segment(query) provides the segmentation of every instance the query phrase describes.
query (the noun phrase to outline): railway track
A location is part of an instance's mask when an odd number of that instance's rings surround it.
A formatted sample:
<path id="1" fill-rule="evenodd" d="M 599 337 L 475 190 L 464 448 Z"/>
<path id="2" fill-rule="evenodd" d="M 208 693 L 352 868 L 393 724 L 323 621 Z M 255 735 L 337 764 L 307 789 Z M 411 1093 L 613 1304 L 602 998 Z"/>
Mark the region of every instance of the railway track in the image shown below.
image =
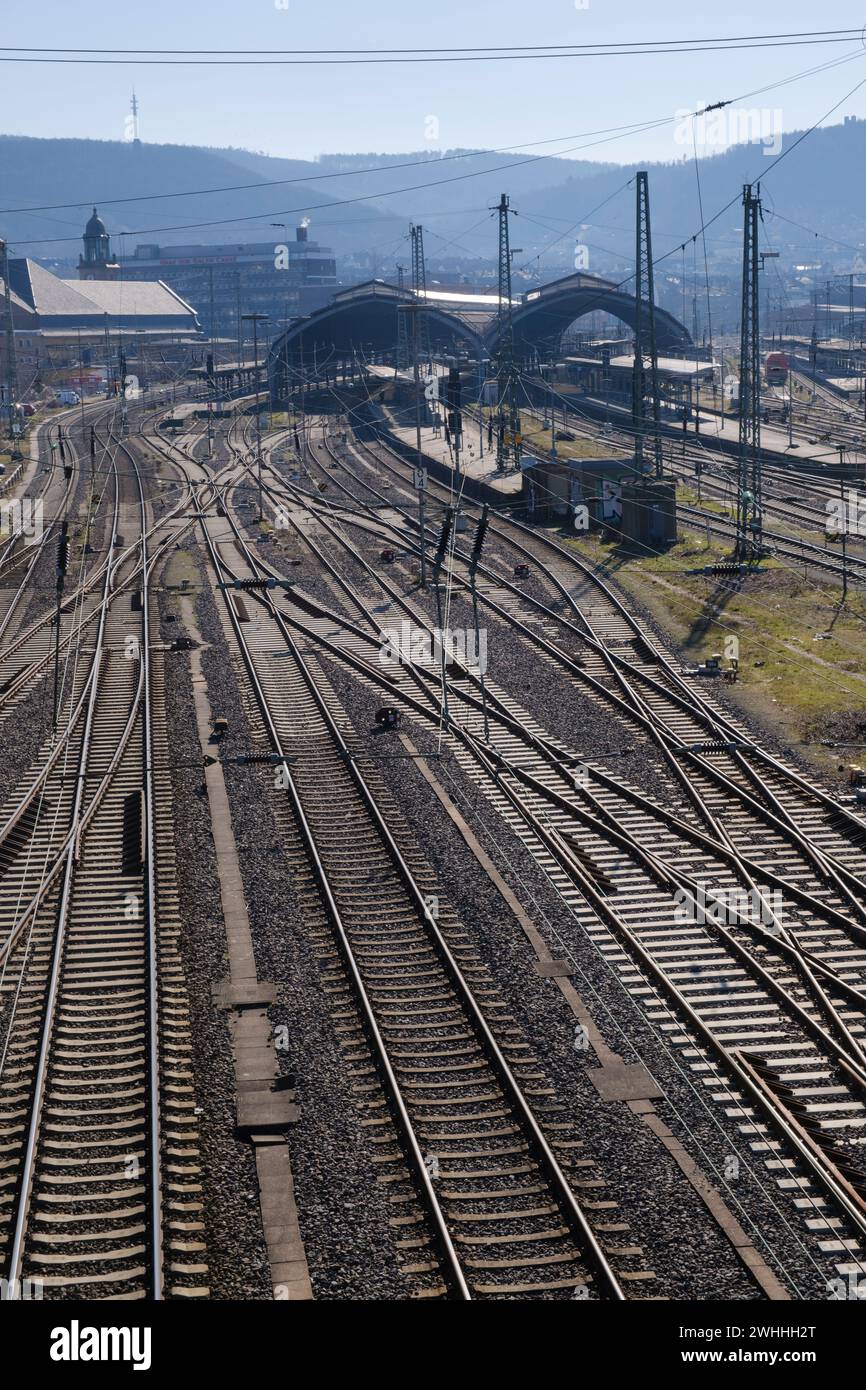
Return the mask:
<path id="1" fill-rule="evenodd" d="M 276 605 L 264 594 L 255 619 L 226 596 L 233 634 L 250 680 L 327 919 L 336 964 L 326 983 L 354 999 L 360 1021 L 347 1032 L 348 1059 L 356 1076 L 378 1078 L 378 1086 L 363 1101 L 365 1118 L 381 1147 L 382 1178 L 406 1231 L 404 1272 L 416 1297 L 622 1299 L 624 1282 L 642 1289 L 653 1276 L 642 1266 L 640 1249 L 605 1252 L 612 1243 L 602 1217 L 590 1218 L 591 1197 L 579 1198 L 581 1189 L 602 1187 L 572 1119 L 553 1099 L 527 1043 L 518 1038 L 499 991 L 453 912 L 434 910 L 420 855 L 400 849 L 368 780 L 344 738 L 347 724 L 314 660 L 295 641 Z M 256 559 L 225 520 L 201 518 L 211 563 L 225 584 L 254 580 L 261 574 Z M 419 1233 L 413 1207 L 420 1201 L 427 1230 Z"/>
<path id="2" fill-rule="evenodd" d="M 765 527 L 763 534 L 770 552 L 798 564 L 808 563 L 825 572 L 841 576 L 843 568 L 836 546 L 808 539 L 839 528 L 828 507 L 845 495 L 838 480 L 807 472 L 788 472 L 765 461 L 762 471 L 764 482 L 762 493 L 764 515 L 792 528 L 790 533 Z M 700 489 L 707 497 L 732 507 L 733 490 L 736 486 L 736 467 L 728 455 L 712 447 L 711 437 L 702 437 L 697 444 L 691 435 L 680 443 L 667 436 L 662 440 L 666 472 L 678 481 Z M 735 519 L 702 504 L 694 506 L 682 502 L 677 509 L 713 534 L 728 539 L 735 534 Z M 622 425 L 606 433 L 586 419 L 578 424 L 569 419 L 569 428 L 580 437 L 633 451 L 633 435 Z M 850 537 L 846 563 L 849 578 L 857 583 L 865 576 L 866 558 L 857 552 L 858 537 Z M 796 487 L 814 495 L 814 505 L 794 494 Z M 848 495 L 857 493 L 857 480 L 852 477 L 847 484 Z M 523 410 L 543 424 L 543 415 L 533 408 Z M 830 449 L 829 458 L 834 464 L 838 462 L 836 449 Z M 832 420 L 826 421 L 826 429 L 835 428 Z"/>
<path id="3" fill-rule="evenodd" d="M 37 496 L 23 498 L 12 496 L 3 498 L 5 543 L 0 552 L 0 644 L 12 632 L 26 603 L 31 597 L 39 565 L 59 531 L 62 517 L 66 517 L 80 481 L 80 461 L 73 439 L 69 436 L 64 437 L 58 421 L 58 441 L 50 442 L 50 426 L 45 427 L 48 456 L 40 465 L 41 485 Z"/>
<path id="4" fill-rule="evenodd" d="M 200 1175 L 191 1091 L 183 1082 L 189 1051 L 177 946 L 177 906 L 170 834 L 169 758 L 162 726 L 162 653 L 153 653 L 149 593 L 158 548 L 149 553 L 147 501 L 134 454 L 114 439 L 129 476 L 117 488 L 94 627 L 70 640 L 65 719 L 42 749 L 36 769 L 3 811 L 0 845 L 5 870 L 0 898 L 0 1132 L 0 1262 L 12 1290 L 35 1281 L 49 1298 L 156 1298 L 206 1293 L 198 1193 Z M 117 582 L 138 547 L 141 587 Z M 136 544 L 116 555 L 120 525 L 138 533 Z"/>
<path id="5" fill-rule="evenodd" d="M 265 499 L 287 511 L 297 551 L 310 555 L 336 595 L 332 609 L 297 584 L 305 566 L 286 575 L 250 547 L 233 490 L 253 487 L 247 427 L 233 426 L 234 467 L 199 468 L 219 506 L 215 515 L 199 495 L 193 505 L 214 574 L 225 587 L 225 616 L 270 743 L 267 755 L 303 843 L 306 893 L 329 993 L 344 1012 L 343 1049 L 364 1121 L 377 1143 L 383 1183 L 393 1204 L 404 1277 L 413 1297 L 609 1299 L 651 1293 L 653 1276 L 639 1247 L 625 1246 L 597 1193 L 605 1184 L 575 1123 L 555 1097 L 463 925 L 448 907 L 432 910 L 438 887 L 328 681 L 326 663 L 334 661 L 444 739 L 460 777 L 477 784 L 571 910 L 578 934 L 604 957 L 717 1123 L 765 1200 L 792 1219 L 818 1279 L 863 1272 L 866 1182 L 858 1148 L 866 1074 L 866 924 L 862 919 L 864 821 L 751 744 L 749 737 L 624 610 L 613 592 L 557 542 L 503 516 L 494 517 L 477 587 L 491 620 L 561 668 L 565 680 L 656 746 L 665 794 L 651 796 L 584 760 L 580 749 L 551 737 L 507 687 L 457 659 L 446 670 L 447 715 L 443 721 L 441 673 L 401 657 L 393 668 L 380 662 L 382 629 L 399 618 L 430 630 L 436 618 L 422 595 L 410 601 L 399 578 L 418 554 L 417 532 L 400 501 L 409 470 L 379 445 L 330 453 L 330 441 L 312 442 L 305 466 L 311 487 L 266 468 Z M 70 1296 L 75 1277 L 106 1276 L 99 1287 L 137 1297 L 153 1261 L 129 1266 L 156 1199 L 146 1192 L 140 1225 L 111 1207 L 121 1280 L 98 1244 L 45 1245 L 40 1253 L 75 1255 L 58 1279 L 56 1296 Z M 703 882 L 722 893 L 777 887 L 782 896 L 768 920 L 685 921 L 672 900 L 697 908 Z M 468 555 L 457 535 L 446 563 L 453 614 L 468 612 Z M 187 478 L 186 507 L 201 481 L 187 466 L 199 435 L 159 446 Z M 370 552 L 388 543 L 398 551 L 396 565 L 384 574 Z M 35 1243 L 28 1229 L 18 1273 L 33 1277 Z M 198 1291 L 189 1259 L 170 1292 Z M 96 621 L 108 628 L 113 609 L 95 596 Z M 68 739 L 70 758 L 87 731 L 80 717 Z M 531 582 L 516 583 L 517 560 L 532 564 Z M 367 578 L 350 581 L 342 556 Z M 67 705 L 89 693 L 85 675 Z"/>
<path id="6" fill-rule="evenodd" d="M 679 1008 L 687 1011 L 690 990 L 704 991 L 703 1010 L 692 1010 L 691 1022 L 711 1044 L 715 1057 L 722 1057 L 743 1090 L 736 1093 L 721 1093 L 734 1113 L 751 1098 L 758 1114 L 743 1110 L 746 1131 L 754 1130 L 763 1114 L 770 1114 L 785 1143 L 793 1143 L 799 1158 L 818 1181 L 815 1190 L 809 1190 L 809 1178 L 782 1176 L 781 1184 L 802 1183 L 800 1200 L 816 1230 L 825 1225 L 824 1255 L 837 1245 L 855 1253 L 848 1265 L 857 1265 L 862 1213 L 863 1172 L 857 1161 L 856 1134 L 863 1127 L 862 1080 L 851 1085 L 850 1065 L 859 1073 L 862 1067 L 864 953 L 857 929 L 861 887 L 858 881 L 856 893 L 834 901 L 814 875 L 823 858 L 848 854 L 847 874 L 862 866 L 862 846 L 856 842 L 840 844 L 826 820 L 836 815 L 861 838 L 863 821 L 827 806 L 820 795 L 816 799 L 809 788 L 808 804 L 791 805 L 790 769 L 774 768 L 777 785 L 762 788 L 782 817 L 775 829 L 781 840 L 775 845 L 765 815 L 759 815 L 757 824 L 739 809 L 733 816 L 729 804 L 731 788 L 740 795 L 749 781 L 737 761 L 741 754 L 721 745 L 738 741 L 722 738 L 715 728 L 716 747 L 698 760 L 708 768 L 706 782 L 692 802 L 679 805 L 677 833 L 671 842 L 671 816 L 643 798 L 641 831 L 631 839 L 635 817 L 636 792 L 602 776 L 593 796 L 594 811 L 614 827 L 628 825 L 632 848 L 644 856 L 661 843 L 666 850 L 655 870 L 662 876 L 678 871 L 684 892 L 695 891 L 701 871 L 717 886 L 732 886 L 729 876 L 733 864 L 739 885 L 755 886 L 757 875 L 779 885 L 788 897 L 780 920 L 770 919 L 771 933 L 739 922 L 719 957 L 718 932 L 685 927 L 672 915 L 669 882 L 663 895 L 647 881 L 636 890 L 630 880 L 630 905 L 623 909 L 625 916 L 616 921 L 610 949 L 627 938 L 632 949 L 640 953 L 642 935 L 658 940 L 642 962 L 653 970 L 654 1006 L 659 1010 L 674 997 Z M 618 645 L 631 648 L 630 680 L 633 676 L 634 657 L 646 657 L 646 649 L 635 650 L 635 625 L 614 607 L 612 612 L 591 611 L 588 631 L 601 645 L 597 680 L 609 679 L 612 653 Z M 708 820 L 713 854 L 694 865 L 694 839 L 688 848 L 680 838 L 694 812 L 694 800 L 702 806 L 704 821 Z M 582 850 L 600 875 L 616 882 L 615 857 L 622 850 L 622 842 L 614 847 L 601 842 L 581 841 Z M 560 812 L 574 821 L 573 790 L 562 783 L 562 768 L 579 763 L 579 753 L 559 750 L 555 757 Z M 828 1191 L 843 1204 L 857 1234 L 840 1242 L 833 1240 L 834 1219 L 822 1213 Z M 676 701 L 666 716 L 685 746 L 693 745 L 697 733 L 707 738 L 706 724 L 698 730 L 687 724 L 694 714 Z M 808 821 L 810 837 L 792 840 L 809 863 L 808 893 L 803 890 L 805 867 L 792 871 L 790 821 L 803 813 Z M 817 1000 L 837 1039 L 820 1039 L 817 1050 L 809 1013 Z M 503 711 L 510 720 L 509 737 L 534 727 L 527 711 L 506 704 Z M 552 765 L 535 769 L 531 795 L 549 799 Z M 371 634 L 363 657 L 344 642 L 341 654 L 365 662 L 367 675 L 382 682 L 382 675 L 372 667 Z M 526 749 L 519 759 L 513 745 L 507 753 L 525 798 L 527 782 Z M 320 620 L 324 627 L 318 632 L 308 610 L 306 616 L 307 631 L 339 650 L 333 639 L 333 618 Z M 478 743 L 484 738 L 477 698 L 465 731 Z M 799 1106 L 813 1132 L 803 1135 L 789 1124 Z M 793 991 L 784 984 L 793 962 L 802 976 Z M 765 1162 L 784 1171 L 791 1160 L 775 1153 Z M 438 698 L 428 701 L 427 716 L 441 719 Z M 610 906 L 602 897 L 596 906 L 602 919 L 610 918 Z M 519 799 L 509 807 L 513 819 L 526 813 Z M 837 1143 L 840 1132 L 855 1136 L 854 1144 Z M 583 891 L 597 889 L 592 873 L 582 885 Z M 371 628 L 385 623 L 379 604 Z M 715 823 L 722 808 L 730 821 L 725 827 Z M 757 834 L 761 837 L 762 851 L 757 857 L 752 848 Z M 755 975 L 759 975 L 765 996 L 755 994 Z M 677 983 L 678 972 L 690 982 L 684 992 Z M 710 717 L 712 725 L 728 717 L 714 711 Z M 705 1054 L 697 1069 L 714 1066 Z M 765 1056 L 777 1052 L 773 1066 L 766 1067 Z M 769 1147 L 763 1138 L 754 1143 L 758 1151 Z M 802 1001 L 810 989 L 814 991 L 806 1009 Z M 651 665 L 657 667 L 651 678 L 655 682 L 659 665 L 657 655 Z M 666 968 L 665 957 L 675 962 L 676 970 Z M 767 952 L 770 968 L 764 969 L 762 953 Z M 457 698 L 455 682 L 449 682 L 454 702 Z M 819 983 L 814 980 L 815 971 L 824 972 Z M 295 622 L 303 629 L 304 619 L 296 615 Z M 724 864 L 718 858 L 720 850 L 726 851 Z M 849 1191 L 845 1185 L 853 1174 L 854 1180 Z M 324 510 L 320 500 L 317 510 L 321 517 Z M 682 878 L 685 863 L 691 872 Z M 852 1001 L 857 1011 L 850 1018 Z M 645 922 L 649 905 L 650 926 Z M 456 719 L 451 705 L 451 725 Z M 499 758 L 507 756 L 499 746 Z M 661 1017 L 677 1017 L 668 1011 Z M 750 815 L 761 808 L 749 807 Z M 592 781 L 599 775 L 593 768 Z"/>
<path id="7" fill-rule="evenodd" d="M 57 643 L 57 607 L 53 603 L 35 616 L 13 636 L 8 632 L 5 646 L 0 640 L 0 724 L 26 699 L 46 676 L 54 660 L 55 648 L 64 659 L 98 618 L 106 598 L 104 590 L 106 573 L 111 568 L 114 587 L 128 586 L 137 579 L 141 572 L 140 539 L 127 543 L 125 528 L 115 528 L 110 538 L 105 534 L 110 525 L 110 509 L 116 505 L 117 477 L 108 460 L 108 446 L 98 433 L 95 437 L 104 458 L 98 472 L 92 473 L 89 501 L 78 530 L 82 540 L 82 556 L 74 582 L 64 589 L 60 605 L 60 635 Z M 149 524 L 148 536 L 183 519 L 193 494 L 189 476 L 182 473 L 184 490 L 178 501 L 165 507 L 159 494 L 152 505 L 161 515 Z M 136 514 L 133 509 L 132 530 L 137 529 Z M 69 532 L 75 541 L 76 527 Z M 96 558 L 87 561 L 90 550 Z M 166 456 L 177 466 L 168 450 Z"/>

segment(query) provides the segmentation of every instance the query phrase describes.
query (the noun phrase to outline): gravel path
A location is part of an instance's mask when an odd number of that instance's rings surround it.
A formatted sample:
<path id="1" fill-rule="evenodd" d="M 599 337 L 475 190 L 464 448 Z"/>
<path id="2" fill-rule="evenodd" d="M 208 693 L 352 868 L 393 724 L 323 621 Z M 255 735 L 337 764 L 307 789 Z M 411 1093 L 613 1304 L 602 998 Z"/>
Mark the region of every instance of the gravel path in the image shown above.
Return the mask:
<path id="1" fill-rule="evenodd" d="M 197 1105 L 201 1107 L 200 1136 L 211 1296 L 218 1299 L 266 1299 L 272 1296 L 258 1202 L 258 1187 L 252 1147 L 234 1136 L 235 1102 L 234 1069 L 226 1014 L 214 1007 L 212 989 L 227 976 L 227 958 L 214 851 L 204 783 L 195 765 L 200 759 L 187 656 L 183 652 L 165 653 L 166 701 L 169 741 L 173 751 L 174 820 L 180 906 L 184 928 L 181 945 L 190 1012 Z M 176 599 L 165 591 L 158 595 L 162 637 L 168 642 L 180 635 Z"/>

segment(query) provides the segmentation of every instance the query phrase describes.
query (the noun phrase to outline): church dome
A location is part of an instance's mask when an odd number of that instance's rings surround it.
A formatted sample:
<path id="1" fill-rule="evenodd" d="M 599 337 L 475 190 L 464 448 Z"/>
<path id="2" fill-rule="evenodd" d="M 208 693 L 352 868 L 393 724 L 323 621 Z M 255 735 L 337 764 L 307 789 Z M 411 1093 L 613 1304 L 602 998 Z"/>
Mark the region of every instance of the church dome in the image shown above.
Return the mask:
<path id="1" fill-rule="evenodd" d="M 93 213 L 86 226 L 85 233 L 85 237 L 107 237 L 108 233 L 104 223 L 98 215 L 96 207 L 93 207 Z"/>

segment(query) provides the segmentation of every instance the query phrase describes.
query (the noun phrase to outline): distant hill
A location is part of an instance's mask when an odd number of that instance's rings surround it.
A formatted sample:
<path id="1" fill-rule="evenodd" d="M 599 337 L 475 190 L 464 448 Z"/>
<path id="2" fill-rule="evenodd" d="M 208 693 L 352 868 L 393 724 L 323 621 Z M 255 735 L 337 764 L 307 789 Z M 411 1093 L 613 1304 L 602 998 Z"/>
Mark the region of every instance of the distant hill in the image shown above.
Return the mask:
<path id="1" fill-rule="evenodd" d="M 487 210 L 506 190 L 518 215 L 512 227 L 524 261 L 535 257 L 560 233 L 559 258 L 566 258 L 580 221 L 591 223 L 584 236 L 591 249 L 591 268 L 602 272 L 633 257 L 633 193 L 619 191 L 638 167 L 552 157 L 534 158 L 532 150 L 506 155 L 453 151 L 447 159 L 429 151 L 412 154 L 332 154 L 315 161 L 284 159 L 236 149 L 0 136 L 0 187 L 4 206 L 78 202 L 81 208 L 33 213 L 0 212 L 0 231 L 21 254 L 78 258 L 78 234 L 92 203 L 97 203 L 114 237 L 127 232 L 126 247 L 151 239 L 166 243 L 259 240 L 281 235 L 269 223 L 312 217 L 311 237 L 335 248 L 339 256 L 371 250 L 382 258 L 375 271 L 391 275 L 410 220 L 422 222 L 429 231 L 428 254 L 495 256 L 496 230 Z M 811 133 L 797 148 L 798 132 L 784 134 L 781 150 L 792 150 L 776 167 L 759 144 L 741 145 L 699 163 L 704 212 L 708 219 L 733 200 L 707 234 L 716 263 L 738 267 L 741 188 L 764 177 L 765 235 L 768 243 L 801 257 L 831 262 L 840 271 L 866 241 L 866 182 L 859 177 L 866 154 L 866 121 L 852 119 Z M 700 224 L 694 163 L 687 153 L 683 159 L 648 166 L 656 255 L 692 236 Z M 183 191 L 287 179 L 302 180 L 294 184 L 181 198 Z M 158 202 L 109 203 L 110 199 L 167 194 Z M 249 220 L 214 227 L 194 224 L 242 217 Z M 813 235 L 815 230 L 848 245 L 834 247 Z M 555 255 L 541 261 L 542 274 L 555 267 Z M 806 231 L 771 215 L 774 209 Z M 72 237 L 65 245 L 49 238 Z M 591 212 L 614 193 L 605 208 Z"/>
<path id="2" fill-rule="evenodd" d="M 92 205 L 97 203 L 119 251 L 121 233 L 130 233 L 126 245 L 130 251 L 138 241 L 156 240 L 166 244 L 267 240 L 285 235 L 269 225 L 273 221 L 295 222 L 295 209 L 312 208 L 312 236 L 343 254 L 384 239 L 394 240 L 405 228 L 388 214 L 370 206 L 344 205 L 322 185 L 298 184 L 184 198 L 175 195 L 185 191 L 247 184 L 268 179 L 300 178 L 318 172 L 315 163 L 264 159 L 240 151 L 106 141 L 0 136 L 0 208 L 78 202 L 82 208 L 30 213 L 0 211 L 0 234 L 8 239 L 15 253 L 77 259 L 80 246 L 76 244 Z M 110 203 L 109 199 L 145 197 L 156 194 L 168 195 L 155 202 Z M 196 223 L 216 221 L 226 225 L 197 227 Z M 54 238 L 74 238 L 65 243 Z"/>
<path id="3" fill-rule="evenodd" d="M 512 226 L 514 241 L 524 249 L 520 260 L 529 260 L 559 233 L 580 224 L 590 212 L 590 246 L 607 248 L 609 265 L 633 259 L 633 191 L 627 189 L 594 214 L 596 208 L 630 180 L 637 168 L 648 167 L 656 254 L 670 249 L 698 230 L 700 219 L 694 160 L 684 146 L 680 159 L 627 165 L 554 157 L 535 158 L 532 150 L 499 155 L 448 150 L 446 160 L 431 152 L 326 155 L 306 168 L 316 172 L 339 171 L 342 177 L 325 185 L 332 194 L 347 197 L 375 192 L 381 195 L 362 206 L 395 214 L 400 222 L 421 221 L 432 234 L 427 249 L 434 256 L 450 238 L 469 253 L 495 255 L 495 225 L 483 215 L 505 190 L 518 215 Z M 742 220 L 740 200 L 743 184 L 768 178 L 763 186 L 765 241 L 804 258 L 847 264 L 855 252 L 813 236 L 816 231 L 852 247 L 866 247 L 866 183 L 857 176 L 866 159 L 866 121 L 851 119 L 813 132 L 800 142 L 802 132 L 785 132 L 778 148 L 765 150 L 761 144 L 740 144 L 723 153 L 699 159 L 704 215 L 709 219 L 733 199 L 732 206 L 707 231 L 712 251 L 738 271 Z M 234 152 L 262 177 L 273 167 L 293 168 L 292 162 Z M 774 210 L 808 230 L 799 229 L 772 215 Z M 776 154 L 789 152 L 770 173 Z M 423 159 L 418 168 L 393 167 Z M 376 174 L 363 176 L 355 171 L 375 167 Z"/>
<path id="4" fill-rule="evenodd" d="M 866 158 L 866 121 L 850 119 L 842 124 L 815 131 L 794 149 L 801 132 L 784 133 L 780 152 L 790 151 L 771 172 L 775 158 L 758 144 L 744 144 L 698 162 L 704 217 L 708 222 L 729 202 L 733 203 L 707 230 L 707 239 L 715 258 L 725 258 L 740 273 L 743 185 L 766 179 L 761 188 L 764 213 L 762 244 L 805 259 L 835 263 L 838 271 L 852 263 L 856 248 L 866 248 L 866 185 L 857 175 Z M 526 205 L 526 212 L 559 226 L 579 220 L 627 181 L 639 167 L 648 167 L 655 256 L 667 251 L 695 233 L 701 224 L 694 160 L 688 156 L 676 162 L 610 168 L 538 189 Z M 633 192 L 630 188 L 589 219 L 592 226 L 586 240 L 609 247 L 614 256 L 631 264 L 634 255 Z M 524 247 L 527 232 L 521 228 Z M 679 261 L 671 256 L 673 269 Z"/>

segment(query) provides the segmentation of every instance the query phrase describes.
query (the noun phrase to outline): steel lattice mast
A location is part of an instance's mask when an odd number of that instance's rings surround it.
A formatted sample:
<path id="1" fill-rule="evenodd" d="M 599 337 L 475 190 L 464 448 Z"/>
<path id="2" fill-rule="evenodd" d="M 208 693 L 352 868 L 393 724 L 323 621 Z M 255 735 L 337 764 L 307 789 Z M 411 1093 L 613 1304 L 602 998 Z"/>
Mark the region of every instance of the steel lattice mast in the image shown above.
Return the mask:
<path id="1" fill-rule="evenodd" d="M 743 193 L 744 217 L 739 394 L 739 449 L 736 550 L 738 557 L 744 558 L 759 550 L 762 542 L 761 459 L 761 378 L 759 320 L 759 274 L 758 227 L 761 213 L 760 184 L 754 194 L 751 185 L 745 185 Z"/>
<path id="2" fill-rule="evenodd" d="M 397 321 L 398 336 L 397 343 L 397 359 L 396 363 L 398 370 L 405 370 L 409 364 L 409 343 L 406 316 L 403 312 L 397 312 Z M 398 273 L 398 288 L 402 293 L 405 288 L 405 267 L 398 263 L 396 268 Z"/>
<path id="3" fill-rule="evenodd" d="M 514 337 L 512 307 L 511 256 L 508 219 L 510 210 L 508 196 L 503 193 L 497 208 L 499 219 L 497 386 L 497 466 L 505 471 L 510 465 L 519 466 L 521 450 L 521 431 L 520 416 L 517 404 L 517 386 L 514 357 Z"/>
<path id="4" fill-rule="evenodd" d="M 412 260 L 412 290 L 419 300 L 426 303 L 426 267 L 422 226 L 411 224 L 410 229 Z M 431 363 L 431 351 L 428 322 L 425 315 L 422 315 L 418 324 L 419 340 L 419 354 L 428 369 Z"/>
<path id="5" fill-rule="evenodd" d="M 635 333 L 633 378 L 632 417 L 635 439 L 635 459 L 638 470 L 642 467 L 644 455 L 644 440 L 650 417 L 652 422 L 654 467 L 656 476 L 662 475 L 662 459 L 659 406 L 658 368 L 655 322 L 654 287 L 651 230 L 647 171 L 639 171 L 636 176 Z M 647 402 L 649 396 L 651 416 L 647 414 Z"/>

